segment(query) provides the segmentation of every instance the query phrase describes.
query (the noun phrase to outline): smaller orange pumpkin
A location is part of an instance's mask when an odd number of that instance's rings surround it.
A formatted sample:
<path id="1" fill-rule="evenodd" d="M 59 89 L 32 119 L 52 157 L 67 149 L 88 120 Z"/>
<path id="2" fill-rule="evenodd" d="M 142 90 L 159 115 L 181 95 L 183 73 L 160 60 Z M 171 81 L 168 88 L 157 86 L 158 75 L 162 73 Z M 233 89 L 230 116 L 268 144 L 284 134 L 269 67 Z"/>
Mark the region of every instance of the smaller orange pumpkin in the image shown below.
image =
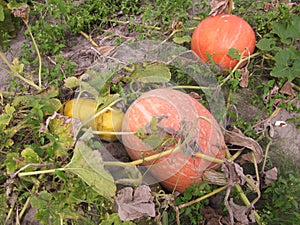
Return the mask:
<path id="1" fill-rule="evenodd" d="M 255 33 L 250 25 L 242 18 L 235 15 L 229 14 L 220 14 L 218 15 L 209 17 L 205 19 L 198 25 L 193 34 L 191 44 L 191 48 L 203 61 L 208 62 L 209 60 L 207 55 L 211 56 L 213 61 L 223 69 L 233 69 L 239 61 L 228 55 L 228 50 L 232 48 L 237 49 L 239 53 L 246 57 L 250 55 L 254 52 L 256 41 Z M 240 67 L 244 66 L 246 62 L 238 66 Z"/>

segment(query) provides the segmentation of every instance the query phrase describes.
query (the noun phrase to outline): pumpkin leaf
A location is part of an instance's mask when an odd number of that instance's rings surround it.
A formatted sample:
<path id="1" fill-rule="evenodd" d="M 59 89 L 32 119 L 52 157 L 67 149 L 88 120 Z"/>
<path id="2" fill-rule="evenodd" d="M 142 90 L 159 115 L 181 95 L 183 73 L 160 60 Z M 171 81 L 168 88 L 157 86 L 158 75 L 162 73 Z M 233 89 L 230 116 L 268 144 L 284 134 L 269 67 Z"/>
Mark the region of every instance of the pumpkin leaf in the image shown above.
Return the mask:
<path id="1" fill-rule="evenodd" d="M 65 155 L 67 155 L 67 151 L 73 146 L 74 142 L 73 137 L 75 132 L 73 127 L 77 125 L 75 124 L 74 123 L 74 119 L 72 119 L 66 116 L 63 116 L 55 112 L 52 116 L 48 117 L 46 124 L 42 129 L 45 130 L 48 128 L 50 132 L 53 136 L 55 141 L 55 155 L 58 157 Z"/>
<path id="2" fill-rule="evenodd" d="M 39 194 L 39 196 L 33 196 L 30 200 L 30 204 L 31 202 L 32 207 L 40 209 L 40 208 L 44 208 L 47 207 L 47 206 L 52 199 L 52 195 L 46 191 L 41 191 Z"/>
<path id="3" fill-rule="evenodd" d="M 228 50 L 228 54 L 231 58 L 235 59 L 240 60 L 241 56 L 240 50 L 239 49 L 231 48 Z"/>
<path id="4" fill-rule="evenodd" d="M 81 92 L 85 92 L 89 93 L 93 96 L 98 96 L 99 93 L 98 90 L 91 85 L 90 82 L 86 82 L 82 81 L 80 83 L 80 90 Z"/>
<path id="5" fill-rule="evenodd" d="M 65 167 L 67 171 L 71 172 L 77 175 L 84 181 L 89 185 L 99 194 L 105 197 L 110 200 L 112 200 L 111 197 L 115 195 L 116 190 L 116 186 L 113 179 L 112 175 L 105 169 L 102 157 L 100 151 L 91 149 L 87 144 L 89 140 L 93 137 L 92 129 L 89 129 L 77 142 L 74 151 L 72 159 L 70 163 Z"/>
<path id="6" fill-rule="evenodd" d="M 22 150 L 21 155 L 24 159 L 24 162 L 27 163 L 40 163 L 42 160 L 36 152 L 31 148 L 24 148 L 26 149 Z"/>
<path id="7" fill-rule="evenodd" d="M 4 21 L 5 17 L 4 13 L 4 9 L 2 5 L 0 5 L 0 22 Z"/>
<path id="8" fill-rule="evenodd" d="M 296 96 L 295 92 L 293 88 L 293 84 L 290 82 L 288 81 L 284 83 L 284 84 L 279 91 L 280 93 L 285 94 L 289 96 L 295 97 Z"/>
<path id="9" fill-rule="evenodd" d="M 121 66 L 120 65 L 116 63 L 116 65 L 109 64 L 103 65 L 99 65 L 97 64 L 86 71 L 86 73 L 82 76 L 82 80 L 81 83 L 85 82 L 89 84 L 90 85 L 83 85 L 82 88 L 89 93 L 91 93 L 94 97 L 98 95 L 100 93 L 102 94 L 107 92 L 107 86 L 112 77 Z M 85 88 L 89 86 L 91 88 L 90 90 Z M 92 90 L 92 93 L 88 91 Z"/>
<path id="10" fill-rule="evenodd" d="M 165 128 L 159 126 L 160 121 L 167 117 L 166 115 L 160 115 L 162 116 L 158 116 L 152 117 L 151 121 L 137 131 L 137 135 L 147 146 L 148 147 L 153 150 L 156 150 L 160 148 L 165 148 L 174 144 L 176 140 L 175 135 L 179 135 L 177 134 L 179 133 L 174 130 L 169 129 Z"/>
<path id="11" fill-rule="evenodd" d="M 13 153 L 8 153 L 6 157 L 6 159 L 4 163 L 6 166 L 6 168 L 7 174 L 11 174 L 12 173 L 17 169 L 20 167 L 18 163 L 18 160 L 16 160 L 20 157 L 18 153 L 12 152 Z"/>
<path id="12" fill-rule="evenodd" d="M 129 221 L 121 221 L 119 216 L 118 213 L 106 213 L 105 215 L 105 219 L 101 221 L 99 225 L 114 225 L 112 224 L 117 225 L 136 225 L 136 223 Z"/>
<path id="13" fill-rule="evenodd" d="M 59 89 L 55 87 L 51 87 L 47 89 L 36 95 L 27 95 L 21 96 L 14 98 L 13 102 L 13 106 L 14 106 L 22 105 L 28 108 L 32 108 L 34 105 L 38 105 L 42 106 L 42 110 L 45 115 L 52 115 L 52 114 L 60 109 L 62 105 L 59 99 L 55 98 L 59 95 Z"/>
<path id="14" fill-rule="evenodd" d="M 264 39 L 259 40 L 257 44 L 256 45 L 260 50 L 265 51 L 277 50 L 279 48 L 277 47 L 276 46 L 276 40 L 274 39 L 268 39 L 264 38 Z"/>
<path id="15" fill-rule="evenodd" d="M 164 63 L 158 62 L 154 62 L 156 63 L 143 63 L 143 65 L 137 64 L 135 64 L 135 69 L 131 75 L 129 76 L 134 80 L 139 81 L 144 83 L 161 82 L 166 82 L 170 81 L 171 77 L 171 73 L 169 67 Z"/>
<path id="16" fill-rule="evenodd" d="M 249 72 L 247 68 L 248 67 L 243 67 L 245 68 L 238 69 L 238 70 L 241 75 L 241 77 L 239 85 L 244 88 L 247 87 L 248 87 L 249 79 Z"/>
<path id="17" fill-rule="evenodd" d="M 182 37 L 174 37 L 173 40 L 176 44 L 180 44 L 187 43 L 191 42 L 191 37 L 189 36 L 184 36 Z"/>
<path id="18" fill-rule="evenodd" d="M 254 211 L 253 207 L 251 205 L 247 206 L 243 206 L 241 205 L 235 204 L 232 198 L 231 197 L 229 204 L 230 209 L 226 208 L 229 210 L 233 213 L 233 216 L 237 222 L 237 224 L 250 224 L 255 222 Z"/>
<path id="19" fill-rule="evenodd" d="M 276 167 L 273 167 L 273 168 L 263 173 L 263 186 L 266 187 L 271 186 L 272 182 L 276 181 L 278 178 L 278 171 Z"/>
<path id="20" fill-rule="evenodd" d="M 101 110 L 107 107 L 112 103 L 116 101 L 116 100 L 121 97 L 120 96 L 119 94 L 107 94 L 109 95 L 98 96 L 96 100 L 97 102 L 97 110 Z"/>
<path id="21" fill-rule="evenodd" d="M 65 86 L 67 88 L 74 88 L 79 86 L 81 81 L 77 78 L 73 76 L 71 77 L 69 77 L 64 80 Z"/>
<path id="22" fill-rule="evenodd" d="M 291 81 L 297 77 L 299 76 L 300 70 L 300 62 L 299 60 L 300 56 L 300 52 L 298 51 L 297 50 L 295 46 L 291 46 L 287 49 L 283 49 L 276 53 L 276 54 L 273 59 L 275 60 L 275 65 L 273 69 L 270 74 L 275 77 L 284 77 Z"/>
<path id="23" fill-rule="evenodd" d="M 8 7 L 9 3 L 6 2 L 8 1 L 0 0 L 0 31 L 3 32 L 7 32 L 11 35 L 11 39 L 12 38 L 16 36 L 15 27 L 14 23 L 12 19 L 11 11 Z"/>
<path id="24" fill-rule="evenodd" d="M 8 103 L 5 107 L 5 112 L 0 115 L 0 131 L 1 133 L 4 132 L 5 129 L 9 124 L 13 116 L 13 114 L 15 110 L 15 108 L 11 106 Z"/>
<path id="25" fill-rule="evenodd" d="M 292 43 L 293 39 L 300 38 L 300 17 L 297 15 L 293 15 L 292 14 L 291 19 L 288 23 L 285 21 L 273 22 L 272 25 L 272 33 L 274 33 L 278 35 L 281 39 L 282 43 L 288 44 Z"/>

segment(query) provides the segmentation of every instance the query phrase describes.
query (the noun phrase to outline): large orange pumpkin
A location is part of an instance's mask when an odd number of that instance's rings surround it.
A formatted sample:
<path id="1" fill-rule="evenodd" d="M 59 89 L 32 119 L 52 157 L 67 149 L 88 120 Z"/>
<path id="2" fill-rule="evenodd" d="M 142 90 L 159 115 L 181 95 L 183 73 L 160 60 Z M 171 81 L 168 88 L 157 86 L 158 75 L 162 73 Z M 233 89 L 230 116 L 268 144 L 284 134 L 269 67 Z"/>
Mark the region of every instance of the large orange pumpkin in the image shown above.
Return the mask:
<path id="1" fill-rule="evenodd" d="M 251 26 L 242 18 L 235 15 L 229 14 L 220 14 L 218 15 L 209 17 L 205 19 L 198 25 L 193 34 L 191 44 L 191 48 L 203 61 L 208 62 L 209 60 L 207 55 L 211 56 L 213 61 L 223 69 L 231 69 L 235 67 L 238 62 L 238 60 L 231 58 L 228 54 L 228 50 L 232 48 L 239 50 L 240 54 L 243 54 L 243 56 L 248 56 L 253 53 L 255 48 L 256 40 L 255 34 Z M 240 67 L 244 66 L 246 62 L 240 66 Z"/>
<path id="2" fill-rule="evenodd" d="M 160 117 L 161 119 L 158 125 L 162 129 L 171 131 L 182 131 L 184 124 L 196 128 L 190 130 L 191 143 L 190 149 L 182 147 L 179 151 L 152 161 L 145 162 L 143 165 L 147 167 L 151 173 L 163 186 L 169 190 L 175 189 L 179 192 L 183 192 L 186 188 L 194 183 L 201 183 L 204 171 L 209 168 L 218 168 L 219 164 L 212 163 L 211 161 L 196 157 L 193 153 L 198 151 L 209 156 L 222 159 L 225 157 L 225 145 L 223 136 L 220 127 L 211 114 L 205 107 L 193 98 L 183 92 L 171 89 L 165 89 L 155 89 L 145 93 L 133 102 L 126 112 L 123 120 L 122 131 L 127 132 L 136 132 L 141 128 L 146 127 L 150 124 L 154 117 Z M 159 151 L 151 149 L 136 135 L 122 135 L 122 141 L 130 157 L 134 160 L 141 159 L 159 153 Z M 168 149 L 176 147 L 169 145 Z M 207 119 L 200 119 L 201 116 Z"/>

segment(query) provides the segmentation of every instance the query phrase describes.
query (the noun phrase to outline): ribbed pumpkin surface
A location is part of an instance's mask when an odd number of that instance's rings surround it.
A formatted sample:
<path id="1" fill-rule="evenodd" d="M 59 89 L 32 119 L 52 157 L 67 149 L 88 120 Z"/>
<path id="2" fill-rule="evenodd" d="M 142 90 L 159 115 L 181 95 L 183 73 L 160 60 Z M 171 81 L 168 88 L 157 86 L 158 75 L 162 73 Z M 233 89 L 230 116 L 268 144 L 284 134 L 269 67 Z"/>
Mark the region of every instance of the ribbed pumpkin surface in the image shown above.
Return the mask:
<path id="1" fill-rule="evenodd" d="M 191 186 L 194 182 L 201 183 L 204 170 L 211 168 L 216 168 L 219 166 L 211 162 L 191 155 L 193 151 L 199 151 L 204 154 L 214 157 L 221 158 L 225 157 L 224 139 L 220 129 L 217 123 L 209 111 L 201 104 L 187 94 L 180 91 L 169 89 L 156 89 L 145 93 L 135 101 L 128 109 L 125 114 L 123 122 L 122 131 L 132 131 L 134 132 L 150 123 L 153 117 L 165 116 L 158 124 L 159 127 L 175 131 L 179 131 L 182 127 L 182 120 L 185 124 L 189 124 L 197 128 L 191 130 L 194 142 L 198 144 L 198 148 L 191 148 L 189 152 L 182 149 L 180 151 L 143 164 L 149 168 L 153 176 L 165 187 L 170 190 L 176 189 L 177 191 L 182 192 L 189 186 Z M 140 159 L 158 153 L 158 152 L 151 149 L 135 135 L 122 135 L 122 141 L 127 151 L 132 160 Z M 202 119 L 198 119 L 200 115 L 212 121 L 215 127 L 210 123 Z"/>
<path id="2" fill-rule="evenodd" d="M 227 54 L 229 49 L 232 48 L 238 49 L 245 57 L 253 53 L 255 48 L 256 40 L 255 34 L 252 28 L 245 20 L 240 17 L 234 15 L 228 14 L 221 14 L 216 16 L 212 16 L 205 19 L 198 25 L 193 34 L 191 44 L 191 48 L 203 61 L 208 62 L 209 60 L 207 54 L 211 56 L 214 62 L 222 68 L 232 69 L 236 65 L 238 61 L 232 58 Z M 246 62 L 240 66 L 241 68 Z"/>

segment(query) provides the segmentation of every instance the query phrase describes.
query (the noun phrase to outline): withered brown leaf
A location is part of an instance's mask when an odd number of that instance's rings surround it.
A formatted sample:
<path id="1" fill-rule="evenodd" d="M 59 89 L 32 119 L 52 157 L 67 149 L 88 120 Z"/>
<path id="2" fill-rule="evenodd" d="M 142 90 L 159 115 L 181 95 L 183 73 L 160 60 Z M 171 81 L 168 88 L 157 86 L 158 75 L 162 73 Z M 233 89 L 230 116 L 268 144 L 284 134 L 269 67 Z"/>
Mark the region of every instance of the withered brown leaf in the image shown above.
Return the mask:
<path id="1" fill-rule="evenodd" d="M 273 168 L 263 173 L 265 174 L 263 174 L 264 180 L 264 187 L 266 187 L 270 186 L 272 181 L 276 181 L 278 178 L 278 171 L 276 167 Z"/>
<path id="2" fill-rule="evenodd" d="M 232 186 L 235 184 L 237 184 L 244 185 L 245 183 L 243 169 L 241 166 L 234 162 L 225 161 L 222 165 L 221 168 L 222 172 L 225 174 L 228 179 L 229 185 Z"/>
<path id="3" fill-rule="evenodd" d="M 224 135 L 225 141 L 227 144 L 244 147 L 253 151 L 255 157 L 256 163 L 260 163 L 262 161 L 263 157 L 263 152 L 261 147 L 258 142 L 251 138 L 244 135 L 241 130 L 234 126 L 232 130 L 226 130 Z M 244 154 L 241 156 L 244 160 L 254 163 L 254 160 L 251 153 L 252 152 Z"/>
<path id="4" fill-rule="evenodd" d="M 254 210 L 252 206 L 251 205 L 247 206 L 242 206 L 234 203 L 232 198 L 231 198 L 229 203 L 232 213 L 233 211 L 233 216 L 238 223 L 245 225 L 250 223 L 255 222 L 254 214 Z"/>
<path id="5" fill-rule="evenodd" d="M 115 200 L 118 206 L 118 214 L 121 220 L 124 221 L 128 221 L 140 218 L 146 215 L 146 216 L 155 217 L 155 205 L 153 201 L 153 197 L 151 194 L 151 190 L 149 186 L 143 185 L 136 188 L 135 191 L 130 187 L 126 187 L 120 190 L 115 198 Z"/>
<path id="6" fill-rule="evenodd" d="M 288 81 L 281 87 L 281 89 L 279 91 L 280 93 L 285 94 L 292 97 L 295 97 L 295 93 L 293 89 L 292 83 Z"/>
<path id="7" fill-rule="evenodd" d="M 117 48 L 116 46 L 99 46 L 101 47 L 97 47 L 98 52 L 103 56 L 110 56 L 116 52 Z"/>
<path id="8" fill-rule="evenodd" d="M 212 9 L 211 10 L 209 14 L 210 16 L 214 16 L 220 14 L 224 14 L 228 13 L 229 6 L 229 2 L 231 1 L 228 0 L 211 0 L 211 1 L 210 5 Z"/>
<path id="9" fill-rule="evenodd" d="M 245 68 L 239 69 L 239 71 L 241 75 L 241 79 L 239 85 L 244 88 L 248 87 L 249 76 L 249 72 L 247 68 L 248 67 L 243 67 Z"/>
<path id="10" fill-rule="evenodd" d="M 25 23 L 28 23 L 29 13 L 30 9 L 28 5 L 26 4 L 22 4 L 18 7 L 13 7 L 11 11 L 14 16 L 17 17 L 21 18 Z"/>

